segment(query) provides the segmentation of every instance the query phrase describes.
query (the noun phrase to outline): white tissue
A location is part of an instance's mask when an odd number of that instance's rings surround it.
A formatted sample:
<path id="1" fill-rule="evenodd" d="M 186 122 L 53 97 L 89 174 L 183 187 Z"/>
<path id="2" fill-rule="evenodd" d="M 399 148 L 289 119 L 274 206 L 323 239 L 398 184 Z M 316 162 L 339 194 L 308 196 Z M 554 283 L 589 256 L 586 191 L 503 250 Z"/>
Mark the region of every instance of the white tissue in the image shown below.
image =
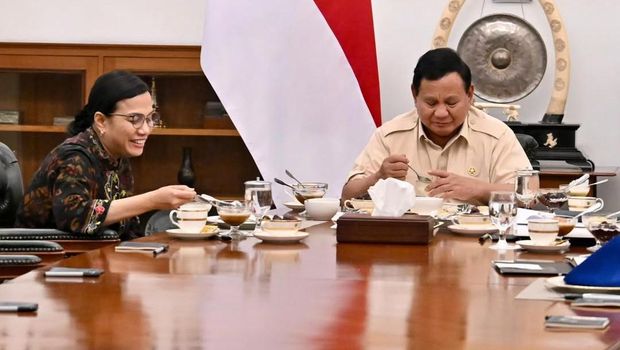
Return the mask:
<path id="1" fill-rule="evenodd" d="M 392 178 L 387 179 L 381 179 L 374 185 L 369 188 L 368 192 L 374 204 L 373 216 L 401 216 L 415 205 L 415 189 L 410 183 Z"/>

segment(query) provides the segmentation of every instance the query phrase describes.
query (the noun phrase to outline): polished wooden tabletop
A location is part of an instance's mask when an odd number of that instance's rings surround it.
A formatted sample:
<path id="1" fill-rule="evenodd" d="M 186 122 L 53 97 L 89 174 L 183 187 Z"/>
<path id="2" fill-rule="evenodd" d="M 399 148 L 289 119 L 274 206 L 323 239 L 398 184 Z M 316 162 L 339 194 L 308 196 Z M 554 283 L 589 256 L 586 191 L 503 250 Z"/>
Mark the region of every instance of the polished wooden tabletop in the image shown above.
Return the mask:
<path id="1" fill-rule="evenodd" d="M 557 258 L 561 255 L 534 255 L 526 253 L 507 253 L 503 255 L 478 244 L 476 238 L 439 233 L 430 246 L 337 244 L 334 230 L 326 223 L 306 229 L 311 234 L 302 243 L 290 245 L 267 244 L 253 238 L 233 243 L 209 240 L 181 241 L 159 234 L 141 240 L 170 242 L 170 250 L 156 257 L 142 253 L 116 253 L 112 246 L 60 261 L 59 266 L 104 268 L 106 272 L 97 279 L 45 279 L 40 271 L 34 271 L 0 286 L 0 301 L 28 301 L 40 303 L 36 314 L 0 314 L 0 349 L 76 349 L 87 348 L 112 349 L 390 349 L 604 349 L 620 339 L 620 313 L 572 310 L 565 302 L 515 300 L 515 296 L 534 279 L 527 277 L 502 277 L 490 267 L 491 260 L 499 258 Z M 613 321 L 606 331 L 559 332 L 545 331 L 543 317 L 550 314 L 606 315 Z"/>

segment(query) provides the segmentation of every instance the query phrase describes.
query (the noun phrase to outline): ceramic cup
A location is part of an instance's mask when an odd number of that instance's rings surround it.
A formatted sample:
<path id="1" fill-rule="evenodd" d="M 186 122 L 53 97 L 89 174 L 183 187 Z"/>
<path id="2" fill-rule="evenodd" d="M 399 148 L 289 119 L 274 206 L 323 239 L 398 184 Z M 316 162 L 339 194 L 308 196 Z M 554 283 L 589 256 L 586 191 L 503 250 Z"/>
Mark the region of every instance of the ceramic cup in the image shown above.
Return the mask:
<path id="1" fill-rule="evenodd" d="M 528 230 L 530 238 L 534 244 L 539 245 L 551 245 L 555 240 L 558 235 L 559 231 L 559 221 L 555 219 L 539 218 L 541 219 L 532 219 L 528 220 Z"/>
<path id="2" fill-rule="evenodd" d="M 354 199 L 349 199 L 344 202 L 344 205 L 346 208 L 360 210 L 371 212 L 374 208 L 374 204 L 372 200 Z"/>
<path id="3" fill-rule="evenodd" d="M 443 202 L 443 198 L 433 197 L 416 197 L 414 205 L 410 210 L 410 211 L 419 215 L 434 215 L 442 208 Z"/>
<path id="4" fill-rule="evenodd" d="M 206 203 L 188 203 L 182 205 L 177 209 L 170 212 L 169 216 L 172 223 L 179 227 L 183 232 L 192 233 L 199 233 L 205 225 L 207 221 L 209 212 L 211 208 L 211 205 Z"/>
<path id="5" fill-rule="evenodd" d="M 475 214 L 461 214 L 452 218 L 452 222 L 455 224 L 464 225 L 487 225 L 491 223 L 489 215 Z"/>
<path id="6" fill-rule="evenodd" d="M 599 198 L 593 197 L 582 197 L 572 196 L 568 198 L 568 204 L 569 210 L 581 212 L 598 202 L 602 204 L 603 200 Z"/>
<path id="7" fill-rule="evenodd" d="M 316 198 L 312 199 L 307 199 L 304 203 L 308 217 L 314 220 L 329 220 L 339 211 L 340 207 L 340 200 L 336 198 Z"/>

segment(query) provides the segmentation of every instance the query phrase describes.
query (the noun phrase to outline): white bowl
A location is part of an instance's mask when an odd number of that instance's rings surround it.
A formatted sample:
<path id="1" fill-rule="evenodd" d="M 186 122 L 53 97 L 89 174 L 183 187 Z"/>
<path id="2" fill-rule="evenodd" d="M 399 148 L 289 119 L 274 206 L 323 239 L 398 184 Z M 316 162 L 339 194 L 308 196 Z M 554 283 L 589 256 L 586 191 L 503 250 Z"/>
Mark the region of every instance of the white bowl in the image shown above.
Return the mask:
<path id="1" fill-rule="evenodd" d="M 306 209 L 306 212 L 310 219 L 317 220 L 325 221 L 329 220 L 339 211 L 340 207 L 340 200 L 336 198 L 315 198 L 306 200 L 304 204 Z"/>
<path id="2" fill-rule="evenodd" d="M 410 211 L 419 215 L 436 215 L 442 207 L 443 203 L 443 198 L 431 197 L 416 197 L 414 205 L 410 210 Z"/>

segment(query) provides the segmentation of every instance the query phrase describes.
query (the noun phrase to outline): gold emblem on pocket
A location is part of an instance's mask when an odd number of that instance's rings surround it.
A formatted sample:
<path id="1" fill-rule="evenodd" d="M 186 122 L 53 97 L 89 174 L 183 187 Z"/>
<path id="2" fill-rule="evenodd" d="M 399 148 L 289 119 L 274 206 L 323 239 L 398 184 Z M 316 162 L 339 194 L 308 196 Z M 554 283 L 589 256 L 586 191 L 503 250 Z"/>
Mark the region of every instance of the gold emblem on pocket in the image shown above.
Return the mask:
<path id="1" fill-rule="evenodd" d="M 478 174 L 478 170 L 474 167 L 469 167 L 467 171 L 467 173 L 471 176 L 477 176 Z"/>

